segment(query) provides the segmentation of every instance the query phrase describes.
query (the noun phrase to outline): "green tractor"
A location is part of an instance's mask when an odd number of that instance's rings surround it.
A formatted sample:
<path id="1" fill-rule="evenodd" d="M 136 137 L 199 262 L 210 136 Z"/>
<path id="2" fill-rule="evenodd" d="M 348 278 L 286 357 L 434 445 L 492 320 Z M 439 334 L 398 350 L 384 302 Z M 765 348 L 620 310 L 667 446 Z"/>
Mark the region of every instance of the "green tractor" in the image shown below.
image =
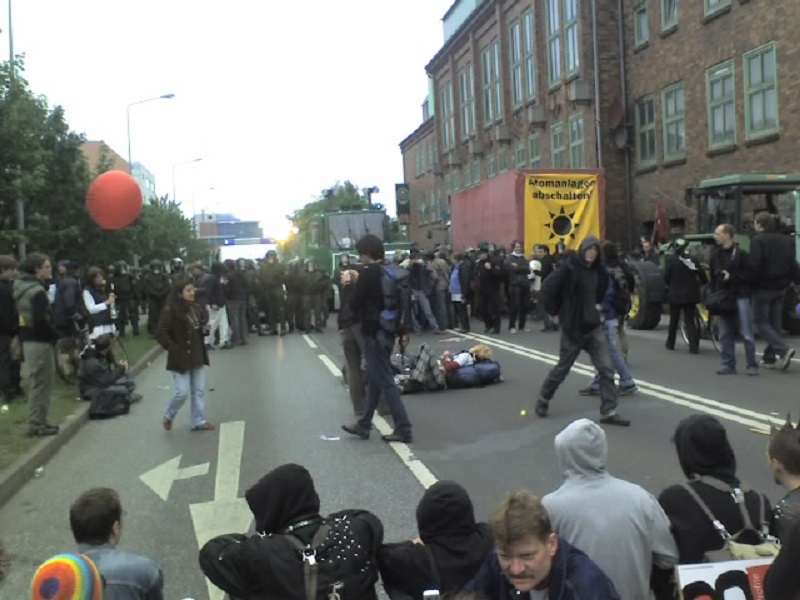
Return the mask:
<path id="1" fill-rule="evenodd" d="M 681 236 L 689 242 L 690 250 L 707 269 L 715 243 L 714 230 L 720 224 L 729 222 L 737 231 L 735 239 L 742 249 L 749 250 L 755 214 L 765 211 L 774 214 L 779 220 L 783 232 L 796 238 L 800 216 L 800 173 L 794 174 L 738 174 L 702 181 L 696 186 L 685 191 L 685 204 L 697 211 L 697 233 Z M 671 244 L 663 244 L 660 249 L 662 259 L 662 268 L 648 261 L 631 263 L 637 273 L 637 284 L 633 299 L 633 305 L 629 318 L 630 326 L 635 329 L 653 329 L 658 325 L 662 311 L 665 288 L 661 274 L 665 254 L 671 253 Z M 797 289 L 792 288 L 787 295 L 783 316 L 783 328 L 792 335 L 800 335 L 800 320 L 795 309 L 800 299 Z M 796 242 L 796 258 L 800 260 L 800 245 Z"/>

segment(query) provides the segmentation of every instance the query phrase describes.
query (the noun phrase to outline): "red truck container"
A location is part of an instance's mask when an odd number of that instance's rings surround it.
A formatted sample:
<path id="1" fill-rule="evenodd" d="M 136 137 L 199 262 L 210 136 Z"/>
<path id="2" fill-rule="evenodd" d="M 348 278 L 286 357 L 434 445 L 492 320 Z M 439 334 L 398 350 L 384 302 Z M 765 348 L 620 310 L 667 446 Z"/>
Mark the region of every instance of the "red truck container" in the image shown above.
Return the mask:
<path id="1" fill-rule="evenodd" d="M 480 241 L 487 241 L 509 247 L 513 239 L 525 240 L 526 179 L 527 175 L 557 175 L 567 179 L 572 175 L 596 175 L 597 181 L 601 236 L 604 231 L 604 174 L 602 170 L 588 169 L 564 170 L 520 169 L 509 171 L 451 196 L 450 201 L 451 227 L 451 238 L 454 251 L 459 252 L 469 247 L 476 247 Z M 549 243 L 554 247 L 559 239 L 540 239 L 534 243 Z M 588 234 L 585 230 L 577 234 L 581 238 Z M 535 202 L 533 198 L 526 202 Z"/>

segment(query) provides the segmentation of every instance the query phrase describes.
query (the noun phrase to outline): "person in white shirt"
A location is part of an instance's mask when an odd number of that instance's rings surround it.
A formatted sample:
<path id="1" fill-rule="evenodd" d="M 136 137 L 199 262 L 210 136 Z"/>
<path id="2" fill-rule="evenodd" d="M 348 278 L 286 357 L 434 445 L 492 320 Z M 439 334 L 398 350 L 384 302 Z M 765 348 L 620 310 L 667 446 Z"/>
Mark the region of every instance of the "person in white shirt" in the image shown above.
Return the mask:
<path id="1" fill-rule="evenodd" d="M 115 310 L 115 296 L 113 292 L 107 296 L 105 292 L 105 280 L 103 271 L 97 267 L 91 267 L 87 274 L 87 284 L 83 292 L 83 302 L 89 315 L 90 337 L 93 341 L 100 336 L 106 334 L 114 335 L 116 331 L 115 321 L 116 317 Z"/>

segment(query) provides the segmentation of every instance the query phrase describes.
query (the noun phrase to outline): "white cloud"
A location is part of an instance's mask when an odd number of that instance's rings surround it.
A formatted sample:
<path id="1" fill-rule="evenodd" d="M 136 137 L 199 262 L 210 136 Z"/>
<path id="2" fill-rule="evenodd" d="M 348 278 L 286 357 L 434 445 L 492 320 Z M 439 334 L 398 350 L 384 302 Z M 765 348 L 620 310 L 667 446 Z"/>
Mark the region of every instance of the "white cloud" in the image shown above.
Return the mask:
<path id="1" fill-rule="evenodd" d="M 261 220 L 276 230 L 283 227 L 283 216 L 298 208 L 338 179 L 382 188 L 373 200 L 394 206 L 394 183 L 402 181 L 402 166 L 398 143 L 421 123 L 421 104 L 428 90 L 424 66 L 442 45 L 441 18 L 452 0 L 359 0 L 291 2 L 287 3 L 246 0 L 140 0 L 134 3 L 115 0 L 14 0 L 15 52 L 26 54 L 26 74 L 34 91 L 65 107 L 72 129 L 85 132 L 89 139 L 103 139 L 122 155 L 127 155 L 126 106 L 132 102 L 172 92 L 177 97 L 131 108 L 131 140 L 133 160 L 141 162 L 155 174 L 159 192 L 172 194 L 172 166 L 200 156 L 204 161 L 176 169 L 177 196 L 190 213 L 193 199 L 197 208 Z M 6 24 L 0 21 L 2 45 L 7 45 Z"/>

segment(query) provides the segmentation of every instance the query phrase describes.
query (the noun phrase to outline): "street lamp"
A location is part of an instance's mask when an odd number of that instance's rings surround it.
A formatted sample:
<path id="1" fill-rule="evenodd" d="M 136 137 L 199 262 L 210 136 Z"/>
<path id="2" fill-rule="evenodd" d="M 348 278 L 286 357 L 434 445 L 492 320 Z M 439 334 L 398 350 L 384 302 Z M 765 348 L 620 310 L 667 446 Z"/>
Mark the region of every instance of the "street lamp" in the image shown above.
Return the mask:
<path id="1" fill-rule="evenodd" d="M 20 235 L 18 246 L 18 252 L 20 263 L 26 258 L 27 248 L 25 237 L 25 209 L 21 191 L 21 173 L 19 165 L 17 165 L 16 172 L 16 182 L 17 186 L 16 209 L 17 228 Z M 12 86 L 14 84 L 15 76 L 15 60 L 13 30 L 13 21 L 12 0 L 8 0 L 8 34 L 10 77 Z M 12 93 L 12 98 L 16 95 Z"/>
<path id="2" fill-rule="evenodd" d="M 372 205 L 372 199 L 371 201 L 372 194 L 376 194 L 380 192 L 380 191 L 379 187 L 375 186 L 364 189 L 364 192 L 367 196 L 367 201 L 369 206 L 371 207 Z"/>
<path id="3" fill-rule="evenodd" d="M 164 99 L 174 99 L 175 94 L 170 93 L 168 94 L 164 94 L 159 96 L 138 101 L 128 104 L 126 108 L 127 126 L 127 142 L 129 174 L 132 174 L 131 138 L 130 119 L 130 110 L 133 106 Z"/>
<path id="4" fill-rule="evenodd" d="M 190 160 L 175 164 L 173 164 L 172 169 L 172 176 L 173 196 L 172 200 L 177 203 L 176 184 L 176 169 L 179 167 L 199 162 L 203 160 L 202 158 L 196 158 Z"/>

